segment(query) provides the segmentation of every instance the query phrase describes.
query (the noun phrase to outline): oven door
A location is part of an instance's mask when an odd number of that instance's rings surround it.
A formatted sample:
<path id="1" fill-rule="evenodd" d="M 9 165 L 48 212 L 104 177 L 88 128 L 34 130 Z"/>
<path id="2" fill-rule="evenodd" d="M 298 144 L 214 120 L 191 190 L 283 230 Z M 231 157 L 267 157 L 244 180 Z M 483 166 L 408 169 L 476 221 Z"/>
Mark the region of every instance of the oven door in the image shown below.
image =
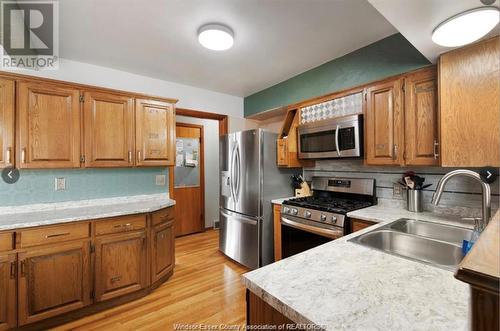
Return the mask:
<path id="1" fill-rule="evenodd" d="M 362 115 L 352 115 L 350 116 L 320 121 L 300 126 L 298 130 L 299 134 L 299 158 L 306 159 L 313 158 L 329 158 L 352 157 L 358 157 L 362 156 Z"/>
<path id="2" fill-rule="evenodd" d="M 342 237 L 344 234 L 343 228 L 319 224 L 317 222 L 311 221 L 287 215 L 281 217 L 281 223 L 282 257 L 285 258 L 299 253 L 323 244 L 335 239 Z"/>

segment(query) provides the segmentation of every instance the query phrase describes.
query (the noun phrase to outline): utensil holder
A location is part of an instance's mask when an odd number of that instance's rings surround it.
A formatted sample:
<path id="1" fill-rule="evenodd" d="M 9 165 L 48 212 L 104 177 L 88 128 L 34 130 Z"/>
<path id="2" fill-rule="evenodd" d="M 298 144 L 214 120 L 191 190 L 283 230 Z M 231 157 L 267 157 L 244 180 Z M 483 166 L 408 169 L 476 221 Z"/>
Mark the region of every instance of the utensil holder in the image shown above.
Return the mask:
<path id="1" fill-rule="evenodd" d="M 423 191 L 421 190 L 408 189 L 407 192 L 407 209 L 412 212 L 422 212 L 423 210 Z"/>

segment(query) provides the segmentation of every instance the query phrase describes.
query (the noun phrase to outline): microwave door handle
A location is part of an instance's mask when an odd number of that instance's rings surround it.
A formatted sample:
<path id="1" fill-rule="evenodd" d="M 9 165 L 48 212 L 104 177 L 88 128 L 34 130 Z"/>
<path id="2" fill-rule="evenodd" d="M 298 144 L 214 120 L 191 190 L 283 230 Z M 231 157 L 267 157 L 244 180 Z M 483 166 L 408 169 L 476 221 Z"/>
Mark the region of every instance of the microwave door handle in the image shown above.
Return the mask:
<path id="1" fill-rule="evenodd" d="M 339 157 L 340 156 L 341 156 L 339 145 L 339 131 L 340 127 L 338 123 L 336 126 L 335 135 L 335 141 L 336 151 Z"/>

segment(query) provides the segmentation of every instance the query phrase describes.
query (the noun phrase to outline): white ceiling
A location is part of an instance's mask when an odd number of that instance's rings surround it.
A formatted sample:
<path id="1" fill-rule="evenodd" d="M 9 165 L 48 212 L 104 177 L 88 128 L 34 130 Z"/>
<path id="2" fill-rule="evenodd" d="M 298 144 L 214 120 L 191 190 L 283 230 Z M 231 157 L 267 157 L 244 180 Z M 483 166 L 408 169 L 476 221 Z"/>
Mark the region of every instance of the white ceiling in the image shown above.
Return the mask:
<path id="1" fill-rule="evenodd" d="M 246 96 L 397 32 L 394 27 L 365 0 L 150 0 L 146 1 L 128 0 L 60 0 L 60 57 L 108 67 L 239 96 Z M 225 52 L 214 52 L 203 48 L 197 41 L 196 31 L 202 24 L 217 22 L 229 25 L 235 31 L 235 43 L 233 48 Z"/>
<path id="2" fill-rule="evenodd" d="M 407 40 L 411 43 L 425 56 L 432 62 L 436 62 L 438 55 L 451 49 L 437 45 L 432 42 L 431 37 L 433 29 L 440 23 L 450 17 L 466 10 L 483 6 L 480 0 L 368 0 L 374 7 L 404 35 Z M 484 38 L 499 34 L 499 25 L 498 27 Z M 498 0 L 493 4 L 498 5 Z"/>

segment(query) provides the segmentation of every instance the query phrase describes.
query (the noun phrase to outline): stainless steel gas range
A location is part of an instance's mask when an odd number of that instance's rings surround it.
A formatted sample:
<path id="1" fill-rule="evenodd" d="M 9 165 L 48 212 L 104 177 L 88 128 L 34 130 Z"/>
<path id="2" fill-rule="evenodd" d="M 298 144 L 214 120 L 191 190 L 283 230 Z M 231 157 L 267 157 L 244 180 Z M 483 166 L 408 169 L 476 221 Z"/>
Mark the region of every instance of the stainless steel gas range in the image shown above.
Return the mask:
<path id="1" fill-rule="evenodd" d="M 375 179 L 327 177 L 313 177 L 312 184 L 313 195 L 308 197 L 295 198 L 284 201 L 281 208 L 282 254 L 283 258 L 290 256 L 338 238 L 350 232 L 350 223 L 346 214 L 351 211 L 371 206 L 376 204 Z"/>

